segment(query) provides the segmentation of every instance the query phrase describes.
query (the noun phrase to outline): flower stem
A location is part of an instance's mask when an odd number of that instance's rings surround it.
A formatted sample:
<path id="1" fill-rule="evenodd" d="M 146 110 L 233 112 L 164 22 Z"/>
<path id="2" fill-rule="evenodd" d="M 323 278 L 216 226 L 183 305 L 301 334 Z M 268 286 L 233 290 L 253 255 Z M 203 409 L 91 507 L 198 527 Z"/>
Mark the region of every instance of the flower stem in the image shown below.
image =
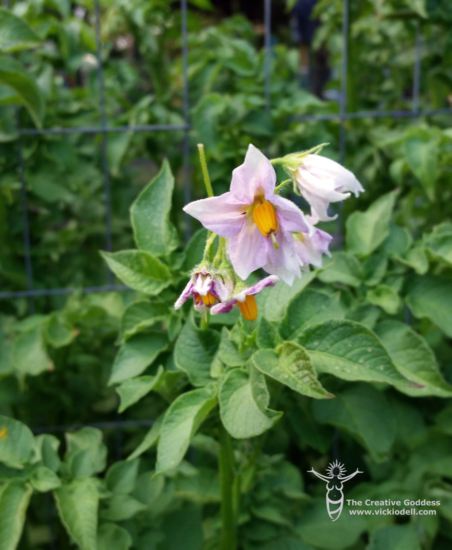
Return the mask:
<path id="1" fill-rule="evenodd" d="M 282 183 L 275 187 L 275 193 L 277 193 L 287 184 L 292 182 L 292 179 L 288 179 L 282 182 Z"/>
<path id="2" fill-rule="evenodd" d="M 208 311 L 206 311 L 204 315 L 201 317 L 200 328 L 202 330 L 208 329 L 210 317 L 210 312 Z"/>
<path id="3" fill-rule="evenodd" d="M 220 421 L 219 432 L 220 447 L 219 454 L 219 461 L 221 492 L 221 502 L 222 532 L 219 550 L 237 550 L 237 524 L 239 488 L 238 481 L 234 473 L 234 460 L 231 437 Z"/>
<path id="4" fill-rule="evenodd" d="M 198 147 L 200 162 L 204 180 L 205 185 L 208 197 L 213 197 L 214 195 L 208 171 L 206 160 L 204 149 L 204 144 L 198 144 L 197 147 Z"/>

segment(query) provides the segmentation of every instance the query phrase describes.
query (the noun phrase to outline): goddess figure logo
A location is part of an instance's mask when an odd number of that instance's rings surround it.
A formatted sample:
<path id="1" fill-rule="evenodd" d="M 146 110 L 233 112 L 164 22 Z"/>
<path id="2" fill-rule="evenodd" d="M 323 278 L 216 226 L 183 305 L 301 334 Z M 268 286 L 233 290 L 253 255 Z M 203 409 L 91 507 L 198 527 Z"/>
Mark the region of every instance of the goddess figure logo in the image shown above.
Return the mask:
<path id="1" fill-rule="evenodd" d="M 334 462 L 330 463 L 326 471 L 328 475 L 326 476 L 318 473 L 313 468 L 307 473 L 313 473 L 321 480 L 326 481 L 327 485 L 326 504 L 328 513 L 331 519 L 335 522 L 340 516 L 343 508 L 344 500 L 344 495 L 342 491 L 344 482 L 348 481 L 359 473 L 364 473 L 358 470 L 349 476 L 345 476 L 346 470 L 344 466 L 337 460 Z"/>

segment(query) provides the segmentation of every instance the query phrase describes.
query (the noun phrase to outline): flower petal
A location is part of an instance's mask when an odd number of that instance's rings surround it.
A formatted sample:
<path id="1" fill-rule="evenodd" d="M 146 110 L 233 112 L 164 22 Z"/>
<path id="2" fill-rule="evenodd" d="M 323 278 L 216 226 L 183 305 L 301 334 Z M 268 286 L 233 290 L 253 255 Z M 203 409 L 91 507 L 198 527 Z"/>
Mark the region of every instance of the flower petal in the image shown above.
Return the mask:
<path id="1" fill-rule="evenodd" d="M 174 307 L 175 309 L 179 309 L 186 301 L 189 297 L 189 296 L 193 294 L 194 290 L 194 285 L 192 280 L 190 279 L 182 293 L 176 302 L 175 301 Z"/>
<path id="2" fill-rule="evenodd" d="M 247 295 L 256 295 L 266 287 L 269 286 L 274 286 L 279 281 L 279 277 L 275 275 L 271 275 L 259 281 L 254 285 L 243 290 L 234 296 L 233 300 L 244 302 Z"/>
<path id="3" fill-rule="evenodd" d="M 220 277 L 215 277 L 212 283 L 211 293 L 216 297 L 222 302 L 226 302 L 228 300 L 230 293 L 229 287 L 221 281 Z"/>
<path id="4" fill-rule="evenodd" d="M 318 155 L 307 155 L 303 161 L 303 165 L 313 174 L 322 179 L 328 178 L 334 180 L 334 189 L 337 191 L 349 191 L 354 193 L 357 198 L 360 192 L 364 192 L 364 189 L 353 173 L 338 163 L 329 158 Z"/>
<path id="5" fill-rule="evenodd" d="M 279 232 L 277 236 L 279 247 L 277 250 L 272 247 L 269 253 L 269 261 L 265 264 L 264 269 L 270 273 L 280 276 L 288 285 L 292 285 L 294 277 L 301 277 L 299 262 L 294 249 L 294 240 L 291 232 Z"/>
<path id="6" fill-rule="evenodd" d="M 206 296 L 210 291 L 212 284 L 213 279 L 211 275 L 204 270 L 201 272 L 196 274 L 195 276 L 194 291 L 202 296 Z"/>
<path id="7" fill-rule="evenodd" d="M 230 238 L 239 233 L 245 219 L 244 204 L 236 199 L 229 191 L 217 197 L 212 197 L 192 202 L 185 206 L 183 210 L 193 217 L 201 222 L 205 228 L 225 238 Z"/>
<path id="8" fill-rule="evenodd" d="M 239 234 L 229 239 L 228 245 L 229 257 L 234 268 L 240 278 L 245 279 L 254 271 L 262 267 L 266 264 L 269 253 L 273 248 L 271 240 L 264 237 L 260 232 L 257 226 L 250 217 L 248 217 Z"/>
<path id="9" fill-rule="evenodd" d="M 233 299 L 228 302 L 224 303 L 220 303 L 213 306 L 210 311 L 212 315 L 215 315 L 229 312 L 236 307 L 236 301 L 237 300 Z"/>
<path id="10" fill-rule="evenodd" d="M 294 238 L 294 244 L 295 250 L 300 262 L 301 266 L 305 267 L 311 264 L 318 268 L 322 267 L 322 258 L 323 254 L 331 255 L 328 249 L 332 236 L 310 224 L 309 233 L 304 233 L 301 240 Z"/>
<path id="11" fill-rule="evenodd" d="M 244 163 L 233 171 L 230 191 L 238 201 L 251 205 L 254 201 L 256 195 L 260 193 L 264 193 L 267 200 L 274 194 L 276 179 L 276 174 L 274 169 L 270 162 L 260 150 L 250 144 L 245 159 Z"/>
<path id="12" fill-rule="evenodd" d="M 305 219 L 304 215 L 298 206 L 291 201 L 275 194 L 268 200 L 277 207 L 276 212 L 280 228 L 284 231 L 294 231 L 309 232 L 309 226 Z"/>
<path id="13" fill-rule="evenodd" d="M 289 286 L 292 286 L 294 281 L 295 276 L 292 271 L 284 267 L 278 267 L 274 266 L 270 261 L 269 263 L 262 267 L 267 272 L 279 277 L 283 281 Z M 297 276 L 301 278 L 301 273 Z"/>

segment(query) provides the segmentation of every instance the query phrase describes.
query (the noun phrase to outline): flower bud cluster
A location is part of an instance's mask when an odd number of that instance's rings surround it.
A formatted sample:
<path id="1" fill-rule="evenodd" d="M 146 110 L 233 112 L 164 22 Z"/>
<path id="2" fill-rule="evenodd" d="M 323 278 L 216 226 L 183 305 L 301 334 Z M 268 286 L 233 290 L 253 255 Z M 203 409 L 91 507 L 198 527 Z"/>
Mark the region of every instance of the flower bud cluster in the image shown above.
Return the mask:
<path id="1" fill-rule="evenodd" d="M 289 285 L 312 265 L 321 268 L 323 254 L 329 254 L 330 235 L 316 227 L 317 222 L 333 220 L 327 213 L 330 203 L 341 201 L 349 197 L 352 191 L 357 197 L 363 188 L 353 174 L 337 163 L 318 154 L 323 145 L 306 152 L 293 154 L 271 161 L 260 151 L 250 144 L 243 164 L 233 171 L 230 191 L 218 197 L 212 197 L 192 202 L 183 210 L 200 221 L 210 232 L 203 261 L 193 271 L 189 282 L 175 305 L 176 310 L 192 295 L 196 311 L 202 312 L 225 313 L 238 306 L 246 319 L 252 321 L 257 317 L 257 306 L 254 296 L 267 286 L 273 286 L 281 279 Z M 279 195 L 279 191 L 286 182 L 276 187 L 276 174 L 273 164 L 280 164 L 289 175 L 296 191 L 304 197 L 310 206 L 311 212 L 307 215 L 293 202 Z M 271 275 L 249 287 L 243 282 L 252 272 L 262 268 Z M 211 264 L 206 260 L 207 254 L 216 236 L 220 236 L 220 245 L 216 256 Z"/>

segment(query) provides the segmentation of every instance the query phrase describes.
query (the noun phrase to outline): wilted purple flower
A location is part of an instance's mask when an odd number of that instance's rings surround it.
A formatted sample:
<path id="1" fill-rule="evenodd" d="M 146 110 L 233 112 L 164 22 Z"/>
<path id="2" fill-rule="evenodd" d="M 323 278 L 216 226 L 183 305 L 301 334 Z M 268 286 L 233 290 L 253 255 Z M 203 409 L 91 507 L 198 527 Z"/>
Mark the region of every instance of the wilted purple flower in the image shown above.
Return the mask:
<path id="1" fill-rule="evenodd" d="M 217 197 L 208 198 L 190 203 L 184 209 L 187 213 L 199 220 L 207 229 L 229 240 L 228 246 L 229 258 L 236 272 L 242 279 L 246 279 L 250 273 L 262 267 L 271 269 L 289 284 L 292 284 L 294 276 L 300 276 L 299 264 L 295 256 L 292 232 L 302 231 L 307 232 L 309 228 L 302 212 L 294 203 L 275 194 L 276 173 L 269 160 L 254 146 L 250 144 L 243 164 L 234 170 L 229 192 Z"/>
<path id="2" fill-rule="evenodd" d="M 179 309 L 187 300 L 191 296 L 193 296 L 194 304 L 195 309 L 200 312 L 204 312 L 211 308 L 215 303 L 227 301 L 230 295 L 230 290 L 227 284 L 225 284 L 219 274 L 214 272 L 210 272 L 204 267 L 199 271 L 194 273 L 181 295 L 174 305 L 174 309 Z"/>
<path id="3" fill-rule="evenodd" d="M 238 305 L 239 308 L 244 318 L 249 321 L 253 321 L 257 318 L 258 312 L 257 304 L 254 296 L 266 287 L 269 286 L 274 286 L 280 279 L 275 275 L 270 275 L 251 286 L 243 288 L 238 292 L 227 302 L 214 305 L 211 310 L 212 315 L 224 313 L 228 313 Z"/>

